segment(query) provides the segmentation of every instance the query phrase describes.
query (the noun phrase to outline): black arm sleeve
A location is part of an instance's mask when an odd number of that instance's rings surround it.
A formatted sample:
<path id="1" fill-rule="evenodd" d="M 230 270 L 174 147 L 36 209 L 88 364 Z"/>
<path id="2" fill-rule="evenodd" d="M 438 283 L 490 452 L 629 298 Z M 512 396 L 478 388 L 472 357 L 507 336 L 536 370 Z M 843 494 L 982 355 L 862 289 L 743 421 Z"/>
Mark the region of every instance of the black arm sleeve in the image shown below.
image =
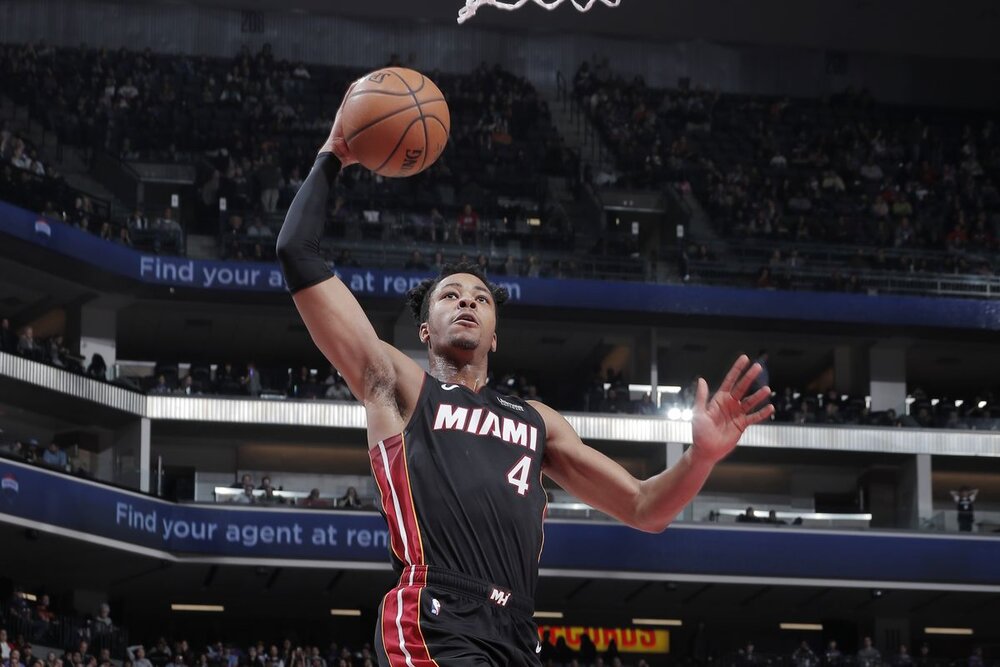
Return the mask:
<path id="1" fill-rule="evenodd" d="M 330 188 L 340 169 L 340 161 L 331 153 L 325 152 L 320 154 L 289 208 L 277 240 L 276 253 L 289 289 L 292 293 L 327 280 L 332 274 L 320 251 L 320 243 L 324 230 Z"/>

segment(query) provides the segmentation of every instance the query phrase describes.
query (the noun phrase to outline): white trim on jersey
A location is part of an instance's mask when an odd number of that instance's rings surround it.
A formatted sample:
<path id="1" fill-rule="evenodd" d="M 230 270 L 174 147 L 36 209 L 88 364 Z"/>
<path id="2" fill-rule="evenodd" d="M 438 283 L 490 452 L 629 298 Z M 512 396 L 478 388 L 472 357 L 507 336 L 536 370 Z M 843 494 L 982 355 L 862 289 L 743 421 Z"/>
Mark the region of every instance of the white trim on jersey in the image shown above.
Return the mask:
<path id="1" fill-rule="evenodd" d="M 407 564 L 412 566 L 413 562 L 408 549 L 408 538 L 405 527 L 396 490 L 392 480 L 391 472 L 384 443 L 384 441 L 379 441 L 378 446 L 385 470 L 386 479 L 389 486 L 393 502 L 395 516 L 403 545 L 404 554 Z"/>

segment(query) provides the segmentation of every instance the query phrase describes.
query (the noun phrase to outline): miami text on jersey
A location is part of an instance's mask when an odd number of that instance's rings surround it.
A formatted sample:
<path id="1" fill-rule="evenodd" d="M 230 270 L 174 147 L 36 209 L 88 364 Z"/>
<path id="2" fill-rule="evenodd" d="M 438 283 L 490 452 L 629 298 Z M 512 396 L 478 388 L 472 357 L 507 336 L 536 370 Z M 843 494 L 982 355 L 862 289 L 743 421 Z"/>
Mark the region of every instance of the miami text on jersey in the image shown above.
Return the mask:
<path id="1" fill-rule="evenodd" d="M 538 432 L 537 427 L 506 417 L 501 417 L 489 410 L 482 408 L 471 409 L 442 403 L 438 406 L 433 426 L 433 430 L 457 430 L 481 436 L 491 436 L 512 444 L 519 445 L 535 451 L 537 446 Z"/>

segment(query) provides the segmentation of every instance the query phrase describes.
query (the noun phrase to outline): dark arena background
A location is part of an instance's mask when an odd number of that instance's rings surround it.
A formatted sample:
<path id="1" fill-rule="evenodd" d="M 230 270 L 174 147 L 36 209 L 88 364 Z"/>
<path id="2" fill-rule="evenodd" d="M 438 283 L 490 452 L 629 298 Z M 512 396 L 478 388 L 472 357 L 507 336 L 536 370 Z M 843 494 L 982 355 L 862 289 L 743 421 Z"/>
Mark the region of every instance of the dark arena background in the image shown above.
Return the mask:
<path id="1" fill-rule="evenodd" d="M 275 256 L 275 237 L 352 80 L 390 63 L 422 71 L 440 86 L 451 110 L 451 139 L 437 164 L 413 178 L 389 180 L 356 166 L 342 173 L 331 196 L 322 251 L 367 312 L 379 336 L 426 365 L 403 294 L 445 262 L 467 258 L 509 289 L 489 382 L 503 393 L 543 400 L 564 414 L 583 439 L 644 479 L 678 460 L 691 442 L 692 381 L 703 375 L 714 388 L 739 352 L 763 362 L 776 411 L 773 421 L 752 428 L 665 533 L 642 533 L 618 524 L 544 479 L 549 500 L 535 617 L 544 665 L 971 667 L 1000 664 L 1000 39 L 1000 10 L 992 0 L 626 0 L 580 12 L 568 1 L 548 12 L 531 2 L 513 12 L 486 5 L 458 26 L 463 0 L 252 0 L 166 1 L 3 0 L 0 4 L 0 643 L 5 667 L 363 667 L 370 664 L 378 603 L 395 580 L 366 448 L 364 409 L 313 344 L 286 290 Z"/>

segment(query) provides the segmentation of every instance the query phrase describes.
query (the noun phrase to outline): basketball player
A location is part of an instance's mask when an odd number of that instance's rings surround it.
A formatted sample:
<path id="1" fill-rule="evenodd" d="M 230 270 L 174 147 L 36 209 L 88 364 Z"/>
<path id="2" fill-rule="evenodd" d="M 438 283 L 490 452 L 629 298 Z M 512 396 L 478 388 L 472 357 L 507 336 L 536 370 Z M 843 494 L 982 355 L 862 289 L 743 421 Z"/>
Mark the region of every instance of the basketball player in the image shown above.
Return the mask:
<path id="1" fill-rule="evenodd" d="M 661 532 L 702 487 L 713 466 L 733 449 L 745 429 L 772 416 L 773 406 L 753 411 L 769 394 L 767 386 L 745 395 L 761 369 L 741 355 L 711 399 L 704 379 L 698 381 L 692 424 L 694 443 L 674 466 L 647 480 L 638 480 L 614 461 L 583 443 L 565 419 L 543 403 L 502 396 L 487 387 L 488 354 L 498 348 L 497 311 L 508 295 L 474 266 L 448 267 L 410 292 L 408 301 L 418 321 L 417 335 L 429 354 L 429 374 L 402 352 L 380 340 L 352 292 L 330 271 L 319 251 L 330 187 L 339 171 L 356 162 L 344 141 L 339 112 L 329 137 L 290 208 L 278 239 L 277 251 L 292 297 L 315 343 L 337 369 L 366 410 L 370 460 L 390 534 L 392 560 L 400 575 L 399 584 L 381 600 L 375 645 L 382 667 L 540 666 L 533 603 L 542 543 L 546 496 L 541 483 L 542 473 L 588 504 L 640 530 Z"/>

